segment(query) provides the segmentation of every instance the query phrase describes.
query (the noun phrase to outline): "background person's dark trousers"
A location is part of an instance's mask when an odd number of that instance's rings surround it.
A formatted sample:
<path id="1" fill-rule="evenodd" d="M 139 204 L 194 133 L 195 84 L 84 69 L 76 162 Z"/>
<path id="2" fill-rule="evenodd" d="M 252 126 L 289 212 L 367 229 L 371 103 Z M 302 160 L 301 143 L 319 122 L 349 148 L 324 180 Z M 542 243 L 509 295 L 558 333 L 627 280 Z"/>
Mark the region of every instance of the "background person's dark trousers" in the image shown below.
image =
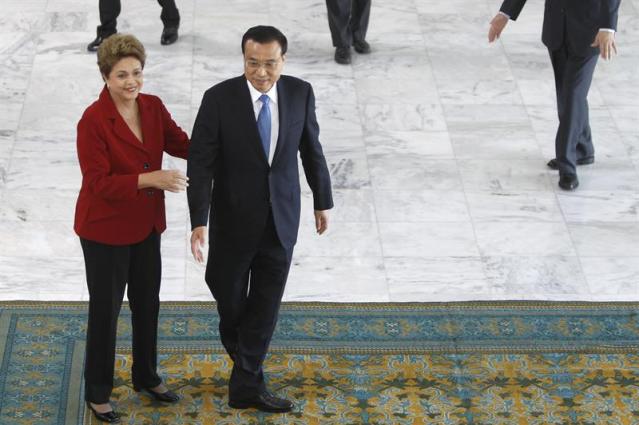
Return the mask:
<path id="1" fill-rule="evenodd" d="M 358 40 L 365 40 L 369 20 L 371 4 L 371 0 L 326 0 L 328 19 L 333 45 L 335 47 L 350 47 L 353 43 L 353 39 Z"/>
<path id="2" fill-rule="evenodd" d="M 554 72 L 557 98 L 557 107 L 559 118 L 559 126 L 557 131 L 555 143 L 557 163 L 560 174 L 576 174 L 576 160 L 585 158 L 594 157 L 594 149 L 589 122 L 589 111 L 587 97 L 598 58 L 597 54 L 584 57 L 575 55 L 565 42 L 561 48 L 555 51 L 549 51 Z"/>
<path id="3" fill-rule="evenodd" d="M 218 239 L 212 242 L 208 259 L 210 266 L 205 279 L 216 301 L 220 318 L 220 333 L 222 342 L 233 361 L 234 365 L 229 383 L 229 400 L 241 401 L 262 393 L 266 390 L 262 366 L 276 325 L 280 304 L 289 270 L 293 248 L 287 249 L 283 247 L 277 235 L 271 214 L 270 213 L 259 245 L 253 251 L 240 251 Z"/>
<path id="4" fill-rule="evenodd" d="M 96 404 L 108 403 L 113 384 L 117 321 L 125 289 L 128 283 L 127 294 L 132 315 L 133 347 L 133 357 L 132 376 L 134 387 L 152 388 L 160 384 L 161 380 L 156 371 L 157 361 L 157 327 L 159 308 L 159 295 L 161 276 L 160 235 L 153 232 L 145 240 L 136 244 L 120 246 L 108 245 L 80 238 L 85 260 L 87 280 L 90 297 L 85 366 L 85 399 Z"/>
<path id="5" fill-rule="evenodd" d="M 117 18 L 121 11 L 121 4 L 120 0 L 99 0 L 100 24 L 97 28 L 97 35 L 105 38 L 117 32 Z M 158 3 L 162 6 L 161 19 L 165 27 L 179 27 L 180 16 L 174 0 L 158 0 Z"/>

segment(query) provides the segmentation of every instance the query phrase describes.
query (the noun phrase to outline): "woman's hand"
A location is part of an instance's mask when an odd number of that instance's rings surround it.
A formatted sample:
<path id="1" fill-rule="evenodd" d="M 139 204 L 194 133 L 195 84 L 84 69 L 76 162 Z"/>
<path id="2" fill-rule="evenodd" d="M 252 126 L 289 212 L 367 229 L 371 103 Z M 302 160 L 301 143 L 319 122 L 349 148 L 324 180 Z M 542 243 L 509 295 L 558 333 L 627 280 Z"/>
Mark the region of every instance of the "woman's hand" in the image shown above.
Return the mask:
<path id="1" fill-rule="evenodd" d="M 159 170 L 138 175 L 138 189 L 141 189 L 150 187 L 177 193 L 185 190 L 188 185 L 188 178 L 179 170 Z"/>

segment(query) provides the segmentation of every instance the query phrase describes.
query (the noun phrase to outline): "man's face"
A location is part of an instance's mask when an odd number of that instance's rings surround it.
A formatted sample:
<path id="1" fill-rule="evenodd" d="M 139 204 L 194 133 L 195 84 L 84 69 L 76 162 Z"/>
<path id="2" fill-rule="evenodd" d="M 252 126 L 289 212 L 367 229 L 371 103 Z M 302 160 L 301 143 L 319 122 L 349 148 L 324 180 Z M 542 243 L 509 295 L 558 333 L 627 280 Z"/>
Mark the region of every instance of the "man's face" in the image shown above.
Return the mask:
<path id="1" fill-rule="evenodd" d="M 250 39 L 246 41 L 244 48 L 244 64 L 245 76 L 255 89 L 263 93 L 268 92 L 278 80 L 284 67 L 285 56 L 281 54 L 281 47 L 277 41 L 261 44 Z"/>

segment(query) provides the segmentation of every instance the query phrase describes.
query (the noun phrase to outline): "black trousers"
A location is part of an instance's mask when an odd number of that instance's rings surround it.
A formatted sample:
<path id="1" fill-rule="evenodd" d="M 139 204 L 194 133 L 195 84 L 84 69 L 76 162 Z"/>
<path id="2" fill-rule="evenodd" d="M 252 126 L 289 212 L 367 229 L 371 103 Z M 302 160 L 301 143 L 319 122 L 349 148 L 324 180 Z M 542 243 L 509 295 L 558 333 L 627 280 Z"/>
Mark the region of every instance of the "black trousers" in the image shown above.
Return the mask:
<path id="1" fill-rule="evenodd" d="M 85 400 L 95 403 L 108 403 L 113 384 L 117 321 L 126 286 L 132 317 L 132 342 L 133 354 L 132 377 L 134 387 L 154 387 L 160 384 L 161 380 L 156 371 L 157 365 L 157 329 L 159 309 L 159 295 L 161 274 L 160 235 L 153 231 L 144 241 L 135 244 L 120 246 L 108 245 L 80 238 L 84 255 L 88 288 L 90 296 L 85 365 Z"/>
<path id="2" fill-rule="evenodd" d="M 119 16 L 121 9 L 121 5 L 120 0 L 99 0 L 100 25 L 97 28 L 98 35 L 103 36 L 107 36 L 117 32 L 117 17 Z M 158 0 L 158 3 L 162 6 L 161 19 L 165 27 L 168 26 L 179 26 L 180 16 L 174 0 Z"/>
<path id="3" fill-rule="evenodd" d="M 229 381 L 229 399 L 237 401 L 251 397 L 264 391 L 265 385 L 262 366 L 275 328 L 282 297 L 291 262 L 293 249 L 283 247 L 276 233 L 272 215 L 269 215 L 259 246 L 253 249 L 242 249 L 234 248 L 221 237 L 211 240 L 206 275 L 206 281 L 216 301 L 220 320 L 219 328 L 221 340 L 226 350 L 234 362 L 232 373 Z"/>
<path id="4" fill-rule="evenodd" d="M 353 40 L 365 40 L 369 20 L 371 4 L 371 0 L 326 0 L 328 19 L 332 38 L 333 46 L 338 47 L 351 47 Z"/>
<path id="5" fill-rule="evenodd" d="M 560 174 L 576 174 L 576 163 L 577 159 L 594 156 L 594 149 L 589 122 L 589 111 L 587 97 L 591 84 L 598 55 L 584 57 L 575 55 L 568 44 L 564 43 L 562 47 L 555 51 L 549 51 L 554 73 L 556 89 L 559 124 L 555 141 L 556 156 Z"/>

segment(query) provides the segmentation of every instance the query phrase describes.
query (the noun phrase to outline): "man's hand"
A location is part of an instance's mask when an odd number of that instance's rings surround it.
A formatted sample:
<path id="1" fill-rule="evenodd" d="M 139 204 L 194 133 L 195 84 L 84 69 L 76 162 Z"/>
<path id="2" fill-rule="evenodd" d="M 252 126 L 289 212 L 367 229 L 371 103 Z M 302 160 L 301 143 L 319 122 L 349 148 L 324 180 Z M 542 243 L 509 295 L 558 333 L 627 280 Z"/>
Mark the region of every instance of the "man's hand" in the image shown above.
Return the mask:
<path id="1" fill-rule="evenodd" d="M 600 52 L 601 58 L 605 60 L 608 60 L 612 58 L 612 53 L 617 54 L 617 50 L 615 42 L 615 36 L 614 32 L 604 31 L 600 30 L 597 34 L 594 41 L 590 46 L 599 48 Z"/>
<path id="2" fill-rule="evenodd" d="M 206 234 L 206 226 L 200 226 L 193 229 L 190 240 L 191 246 L 191 251 L 194 258 L 199 264 L 204 262 L 203 256 L 202 249 L 204 247 Z"/>
<path id="3" fill-rule="evenodd" d="M 491 21 L 489 30 L 488 35 L 488 39 L 491 43 L 501 36 L 502 32 L 506 26 L 509 20 L 509 18 L 499 12 Z"/>
<path id="4" fill-rule="evenodd" d="M 327 229 L 328 227 L 328 210 L 316 210 L 314 211 L 316 230 L 319 235 L 323 234 Z"/>

